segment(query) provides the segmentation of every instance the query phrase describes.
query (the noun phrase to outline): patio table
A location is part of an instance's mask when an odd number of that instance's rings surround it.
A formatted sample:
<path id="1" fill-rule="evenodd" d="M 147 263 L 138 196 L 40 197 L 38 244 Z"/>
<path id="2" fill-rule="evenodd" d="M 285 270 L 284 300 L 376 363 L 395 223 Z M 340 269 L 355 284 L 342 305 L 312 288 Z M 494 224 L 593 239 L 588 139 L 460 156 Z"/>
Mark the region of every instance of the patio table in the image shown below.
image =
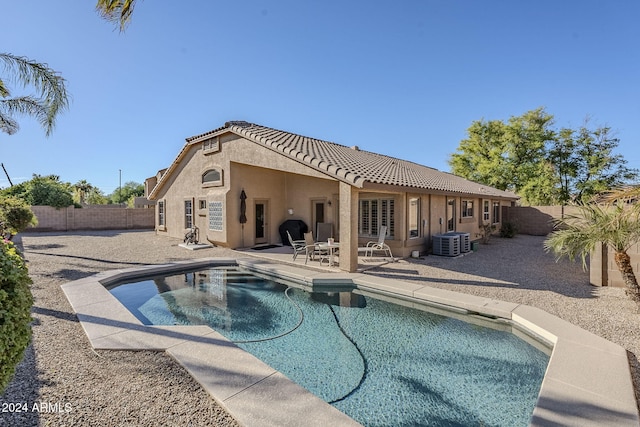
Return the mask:
<path id="1" fill-rule="evenodd" d="M 322 243 L 318 243 L 317 246 L 321 251 L 326 251 L 329 256 L 321 256 L 320 261 L 320 265 L 326 259 L 328 262 L 330 267 L 334 267 L 334 257 L 335 253 L 339 250 L 340 244 L 335 242 L 333 243 L 324 242 Z"/>

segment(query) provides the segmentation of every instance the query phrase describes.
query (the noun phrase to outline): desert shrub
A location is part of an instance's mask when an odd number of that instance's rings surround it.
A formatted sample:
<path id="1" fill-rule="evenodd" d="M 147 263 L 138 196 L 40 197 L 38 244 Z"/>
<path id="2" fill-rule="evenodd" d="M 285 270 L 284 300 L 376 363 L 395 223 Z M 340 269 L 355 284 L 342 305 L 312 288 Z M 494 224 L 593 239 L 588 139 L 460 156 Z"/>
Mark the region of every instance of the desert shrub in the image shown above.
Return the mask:
<path id="1" fill-rule="evenodd" d="M 492 234 L 495 230 L 496 228 L 495 226 L 491 224 L 486 223 L 481 225 L 480 232 L 476 235 L 480 237 L 481 244 L 488 244 L 490 240 Z"/>
<path id="2" fill-rule="evenodd" d="M 28 271 L 23 259 L 12 242 L 1 240 L 0 245 L 0 393 L 2 393 L 10 381 L 14 373 L 16 365 L 20 362 L 31 337 L 30 320 L 30 309 L 33 301 L 29 286 L 32 282 L 28 275 Z"/>
<path id="3" fill-rule="evenodd" d="M 28 227 L 37 225 L 37 219 L 28 205 L 23 200 L 13 197 L 6 197 L 0 196 L 0 232 L 3 237 L 12 238 L 10 237 L 22 231 Z"/>
<path id="4" fill-rule="evenodd" d="M 500 236 L 506 238 L 513 238 L 517 233 L 517 229 L 515 225 L 515 224 L 508 222 L 504 222 L 500 230 Z"/>

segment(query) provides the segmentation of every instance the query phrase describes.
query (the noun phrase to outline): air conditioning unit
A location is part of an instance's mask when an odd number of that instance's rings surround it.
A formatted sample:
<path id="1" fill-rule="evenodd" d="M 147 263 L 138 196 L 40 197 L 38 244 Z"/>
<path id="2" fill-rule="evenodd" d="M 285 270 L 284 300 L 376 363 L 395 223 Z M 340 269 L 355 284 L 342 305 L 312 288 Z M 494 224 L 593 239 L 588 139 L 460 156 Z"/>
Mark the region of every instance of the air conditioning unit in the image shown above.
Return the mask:
<path id="1" fill-rule="evenodd" d="M 456 235 L 460 236 L 460 252 L 462 253 L 466 253 L 471 251 L 471 248 L 470 233 L 456 232 L 447 232 L 449 233 L 445 233 L 445 235 Z"/>
<path id="2" fill-rule="evenodd" d="M 433 235 L 433 255 L 450 256 L 458 256 L 460 253 L 460 235 Z"/>

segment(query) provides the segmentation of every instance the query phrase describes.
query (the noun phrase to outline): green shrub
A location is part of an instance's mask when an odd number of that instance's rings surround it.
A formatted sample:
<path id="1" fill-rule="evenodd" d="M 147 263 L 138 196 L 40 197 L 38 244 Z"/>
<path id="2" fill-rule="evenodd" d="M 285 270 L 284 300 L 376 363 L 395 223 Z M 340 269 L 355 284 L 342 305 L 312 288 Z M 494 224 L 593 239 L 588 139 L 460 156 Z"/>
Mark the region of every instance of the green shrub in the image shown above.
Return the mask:
<path id="1" fill-rule="evenodd" d="M 502 226 L 500 230 L 500 236 L 506 238 L 513 238 L 517 233 L 517 229 L 515 225 L 515 224 L 508 222 L 502 224 Z"/>
<path id="2" fill-rule="evenodd" d="M 480 237 L 481 244 L 488 244 L 490 240 L 492 234 L 495 230 L 496 228 L 495 226 L 491 224 L 486 223 L 481 225 L 480 232 L 476 235 Z"/>
<path id="3" fill-rule="evenodd" d="M 33 301 L 29 286 L 32 282 L 28 275 L 27 268 L 24 261 L 12 242 L 0 239 L 0 394 L 4 391 L 14 373 L 16 365 L 22 360 L 24 352 L 30 340 L 31 334 L 30 324 L 31 320 L 30 309 Z"/>
<path id="4" fill-rule="evenodd" d="M 22 200 L 15 197 L 8 197 L 0 196 L 0 232 L 2 236 L 11 239 L 12 236 L 22 231 L 28 227 L 37 225 L 37 219 L 27 204 Z"/>

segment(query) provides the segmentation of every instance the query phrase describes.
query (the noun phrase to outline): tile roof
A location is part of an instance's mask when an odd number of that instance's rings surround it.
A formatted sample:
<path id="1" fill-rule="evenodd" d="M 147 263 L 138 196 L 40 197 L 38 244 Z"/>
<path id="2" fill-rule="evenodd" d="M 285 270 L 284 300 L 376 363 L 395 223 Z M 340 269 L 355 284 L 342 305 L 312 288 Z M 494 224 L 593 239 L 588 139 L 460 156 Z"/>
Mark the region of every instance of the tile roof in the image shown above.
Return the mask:
<path id="1" fill-rule="evenodd" d="M 489 196 L 513 199 L 519 198 L 513 193 L 504 191 L 470 181 L 458 176 L 412 162 L 335 143 L 299 135 L 243 121 L 232 121 L 219 128 L 203 134 L 187 138 L 187 142 L 199 139 L 211 134 L 218 133 L 226 129 L 258 144 L 262 145 L 345 182 L 361 188 L 368 183 L 381 184 L 447 192 Z"/>

